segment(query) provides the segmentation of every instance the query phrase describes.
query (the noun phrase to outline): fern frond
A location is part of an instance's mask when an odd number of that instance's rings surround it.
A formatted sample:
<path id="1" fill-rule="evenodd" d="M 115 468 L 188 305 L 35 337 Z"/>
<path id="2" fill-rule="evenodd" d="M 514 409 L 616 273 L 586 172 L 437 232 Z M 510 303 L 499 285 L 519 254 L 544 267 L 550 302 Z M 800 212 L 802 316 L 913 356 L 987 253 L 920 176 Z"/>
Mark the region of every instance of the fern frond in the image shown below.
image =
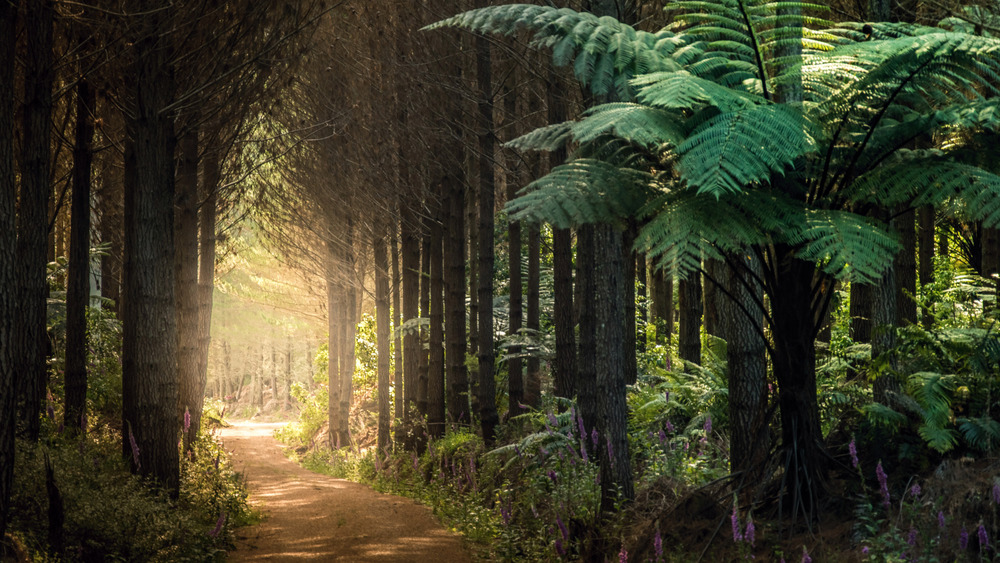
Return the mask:
<path id="1" fill-rule="evenodd" d="M 816 209 L 808 213 L 805 220 L 807 228 L 793 235 L 793 242 L 800 244 L 797 254 L 800 258 L 817 263 L 822 270 L 830 275 L 842 278 L 849 275 L 852 280 L 870 284 L 880 278 L 892 260 L 899 248 L 896 238 L 873 219 L 845 211 Z"/>
<path id="2" fill-rule="evenodd" d="M 584 12 L 577 12 L 570 9 L 522 4 L 512 4 L 477 9 L 448 18 L 425 28 L 457 27 L 484 34 L 511 35 L 523 29 L 532 35 L 531 45 L 553 49 L 553 62 L 558 66 L 572 65 L 577 79 L 597 97 L 615 93 L 621 99 L 632 99 L 632 89 L 628 82 L 632 78 L 645 73 L 680 69 L 669 55 L 685 43 L 668 30 L 651 33 L 637 30 L 610 17 L 600 17 Z"/>
<path id="3" fill-rule="evenodd" d="M 642 103 L 665 109 L 689 109 L 701 105 L 709 105 L 717 107 L 723 111 L 732 111 L 766 103 L 761 97 L 737 91 L 712 81 L 701 78 L 685 71 L 652 73 L 634 79 L 631 84 L 638 88 L 637 100 Z"/>
<path id="4" fill-rule="evenodd" d="M 676 150 L 681 157 L 677 170 L 688 185 L 697 189 L 699 193 L 708 193 L 718 196 L 723 193 L 740 191 L 750 184 L 769 181 L 773 174 L 782 173 L 786 167 L 805 154 L 815 151 L 817 147 L 810 124 L 793 107 L 782 105 L 757 106 L 721 114 L 711 119 L 697 129 Z"/>
<path id="5" fill-rule="evenodd" d="M 972 418 L 963 418 L 958 419 L 960 431 L 967 442 L 975 448 L 985 452 L 990 452 L 1000 446 L 1000 422 L 988 417 Z"/>
<path id="6" fill-rule="evenodd" d="M 610 130 L 618 137 L 646 147 L 657 147 L 666 143 L 675 146 L 682 141 L 686 132 L 683 122 L 677 114 L 653 107 L 629 103 L 614 103 L 598 106 L 588 111 L 584 118 L 572 126 L 573 138 L 582 143 L 589 142 L 606 133 Z"/>
<path id="7" fill-rule="evenodd" d="M 533 182 L 521 191 L 521 195 L 507 204 L 506 209 L 513 219 L 549 223 L 558 228 L 569 228 L 588 223 L 612 222 L 632 216 L 648 198 L 650 192 L 647 186 L 652 182 L 652 176 L 647 172 L 618 167 L 600 160 L 590 159 L 578 159 L 556 167 L 547 175 Z"/>
<path id="8" fill-rule="evenodd" d="M 505 147 L 521 151 L 533 150 L 542 151 L 553 151 L 564 147 L 568 141 L 572 139 L 572 129 L 574 125 L 572 122 L 564 122 L 539 128 L 521 136 L 504 143 Z"/>

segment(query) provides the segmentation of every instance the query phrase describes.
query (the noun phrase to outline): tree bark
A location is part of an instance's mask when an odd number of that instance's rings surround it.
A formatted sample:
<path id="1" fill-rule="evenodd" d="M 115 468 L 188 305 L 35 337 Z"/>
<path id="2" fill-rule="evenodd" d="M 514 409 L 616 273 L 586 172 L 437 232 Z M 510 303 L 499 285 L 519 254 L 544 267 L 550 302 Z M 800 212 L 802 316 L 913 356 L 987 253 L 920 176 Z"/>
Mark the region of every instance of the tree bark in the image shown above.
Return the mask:
<path id="1" fill-rule="evenodd" d="M 679 302 L 679 312 L 680 316 L 678 332 L 679 340 L 679 354 L 682 360 L 699 365 L 701 364 L 701 348 L 700 333 L 702 314 L 702 299 L 701 274 L 693 271 L 686 279 L 681 279 L 678 284 Z"/>
<path id="2" fill-rule="evenodd" d="M 707 334 L 718 337 L 722 336 L 720 312 L 724 306 L 721 302 L 723 298 L 715 284 L 703 277 L 703 323 Z M 717 259 L 704 259 L 703 265 L 706 272 L 711 279 L 720 280 L 724 278 L 723 263 Z"/>
<path id="3" fill-rule="evenodd" d="M 855 343 L 870 343 L 872 336 L 872 324 L 871 320 L 872 312 L 873 289 L 871 285 L 852 281 L 850 289 L 850 303 L 849 312 L 851 319 L 851 336 Z"/>
<path id="4" fill-rule="evenodd" d="M 354 235 L 352 221 L 348 218 L 347 225 L 347 237 L 345 257 L 346 282 L 345 295 L 342 316 L 344 324 L 342 329 L 343 339 L 341 345 L 341 374 L 342 380 L 340 397 L 341 443 L 347 445 L 351 444 L 350 425 L 350 409 L 353 399 L 353 378 L 355 373 L 356 359 L 355 345 L 356 341 L 358 303 L 356 281 L 356 257 L 354 247 Z"/>
<path id="5" fill-rule="evenodd" d="M 598 425 L 599 403 L 597 384 L 598 359 L 596 326 L 598 321 L 596 315 L 597 298 L 595 279 L 598 265 L 595 254 L 595 227 L 591 225 L 582 225 L 577 231 L 576 278 L 576 301 L 579 320 L 579 340 L 577 372 L 574 383 L 580 415 L 588 432 Z"/>
<path id="6" fill-rule="evenodd" d="M 203 400 L 204 386 L 200 385 L 198 367 L 199 356 L 198 349 L 199 306 L 198 291 L 198 175 L 199 149 L 198 128 L 189 127 L 180 138 L 178 144 L 179 157 L 176 180 L 174 234 L 175 245 L 174 264 L 178 345 L 177 375 L 179 384 L 178 420 L 183 420 L 185 411 L 192 419 L 198 406 Z M 190 451 L 196 436 L 188 425 L 183 435 L 183 445 L 185 452 Z"/>
<path id="7" fill-rule="evenodd" d="M 471 187 L 467 199 L 467 222 L 469 233 L 468 263 L 469 279 L 468 293 L 469 297 L 469 317 L 468 321 L 469 333 L 469 344 L 468 353 L 473 357 L 478 358 L 479 346 L 479 327 L 478 323 L 479 315 L 478 287 L 479 281 L 479 264 L 478 260 L 479 246 L 478 238 L 479 234 L 477 189 Z M 479 403 L 478 394 L 479 378 L 478 363 L 473 363 L 469 369 L 468 377 L 470 390 L 470 413 L 479 413 Z M 471 159 L 476 166 L 470 166 L 470 169 L 478 166 L 477 159 Z M 479 176 L 470 172 L 470 180 Z"/>
<path id="8" fill-rule="evenodd" d="M 468 377 L 465 361 L 467 346 L 466 334 L 465 279 L 465 189 L 459 178 L 451 178 L 451 193 L 446 202 L 449 217 L 446 230 L 444 265 L 446 300 L 445 304 L 447 347 L 448 420 L 456 424 L 466 424 L 471 421 L 469 400 Z"/>
<path id="9" fill-rule="evenodd" d="M 648 344 L 646 328 L 648 321 L 648 293 L 649 284 L 647 263 L 645 254 L 640 253 L 636 257 L 636 288 L 638 300 L 637 307 L 638 311 L 637 324 L 637 351 L 641 353 L 646 353 Z"/>
<path id="10" fill-rule="evenodd" d="M 376 334 L 378 358 L 377 363 L 378 431 L 377 436 L 377 456 L 387 455 L 391 450 L 390 432 L 391 428 L 390 381 L 390 332 L 389 279 L 386 232 L 385 225 L 380 223 L 374 227 L 373 244 L 375 276 Z"/>
<path id="11" fill-rule="evenodd" d="M 430 243 L 430 306 L 429 353 L 427 387 L 427 412 L 428 428 L 430 435 L 436 438 L 444 435 L 446 416 L 446 402 L 444 352 L 444 315 L 443 226 L 440 220 L 441 214 L 440 204 L 438 204 L 437 217 L 431 224 Z"/>
<path id="12" fill-rule="evenodd" d="M 216 150 L 209 150 L 203 160 L 202 202 L 199 211 L 199 262 L 198 285 L 199 312 L 198 343 L 198 386 L 203 389 L 207 381 L 207 372 L 209 351 L 211 344 L 211 326 L 214 292 L 216 236 L 216 218 L 217 192 L 221 178 L 219 154 Z M 201 416 L 205 397 L 201 394 L 195 398 L 195 407 L 191 415 L 191 436 L 197 436 L 200 431 Z"/>
<path id="13" fill-rule="evenodd" d="M 876 284 L 872 285 L 871 326 L 871 356 L 873 360 L 877 358 L 884 353 L 890 353 L 896 344 L 896 323 L 898 318 L 897 307 L 897 291 L 896 268 L 890 265 Z M 899 392 L 899 384 L 895 374 L 896 361 L 891 357 L 888 365 L 889 371 L 876 374 L 873 388 L 875 401 L 888 405 L 893 393 Z"/>
<path id="14" fill-rule="evenodd" d="M 14 324 L 17 328 L 16 350 L 13 354 L 21 429 L 29 440 L 37 441 L 40 429 L 40 413 L 47 377 L 46 358 L 49 345 L 46 332 L 48 233 L 48 214 L 51 190 L 50 181 L 50 120 L 52 108 L 53 63 L 52 59 L 54 6 L 52 0 L 38 0 L 26 3 L 24 25 L 26 40 L 21 176 L 22 181 L 17 220 L 17 285 L 19 293 Z M 2 64 L 13 64 L 11 59 Z"/>
<path id="15" fill-rule="evenodd" d="M 619 233 L 623 239 L 621 244 L 624 261 L 624 279 L 622 288 L 624 304 L 623 320 L 624 324 L 624 339 L 622 343 L 625 355 L 624 373 L 625 383 L 629 385 L 635 384 L 637 379 L 636 286 L 636 254 L 632 249 L 638 227 L 633 223 L 623 233 Z"/>
<path id="16" fill-rule="evenodd" d="M 86 432 L 87 352 L 86 333 L 86 315 L 90 299 L 90 203 L 93 150 L 95 95 L 86 79 L 81 79 L 77 86 L 77 94 L 71 223 L 70 258 L 68 269 L 66 306 L 66 357 L 64 382 L 65 398 L 64 425 L 67 429 L 77 428 Z"/>
<path id="17" fill-rule="evenodd" d="M 541 232 L 538 224 L 528 224 L 528 262 L 527 315 L 526 322 L 527 328 L 534 335 L 538 335 L 540 330 L 540 270 Z M 537 354 L 533 354 L 527 362 L 525 393 L 525 401 L 531 407 L 536 408 L 540 405 L 541 397 L 541 369 L 540 360 Z"/>
<path id="18" fill-rule="evenodd" d="M 0 64 L 0 538 L 4 537 L 7 530 L 10 499 L 13 482 L 15 447 L 15 330 L 14 320 L 17 295 L 15 288 L 16 242 L 16 211 L 17 191 L 15 181 L 14 152 L 14 114 L 15 107 L 14 84 L 14 64 Z M 17 38 L 16 29 L 17 7 L 13 2 L 0 2 L 0 61 L 14 61 Z"/>
<path id="19" fill-rule="evenodd" d="M 393 339 L 393 349 L 394 409 L 393 416 L 397 423 L 395 437 L 397 444 L 402 440 L 401 427 L 398 423 L 403 417 L 403 353 L 401 331 L 401 292 L 400 257 L 398 223 L 394 220 L 391 230 L 390 238 L 391 242 L 391 276 Z"/>
<path id="20" fill-rule="evenodd" d="M 401 216 L 400 227 L 402 240 L 401 245 L 402 277 L 403 275 L 402 315 L 405 322 L 415 321 L 419 318 L 420 258 L 419 239 L 416 234 L 416 220 L 408 204 L 401 206 Z M 411 328 L 403 337 L 403 420 L 410 422 L 416 407 L 420 346 L 419 331 Z"/>
<path id="21" fill-rule="evenodd" d="M 626 339 L 626 291 L 624 286 L 627 282 L 623 234 L 610 225 L 598 225 L 594 227 L 595 264 L 601 275 L 595 276 L 596 318 L 601 331 L 596 343 L 597 363 L 598 428 L 605 447 L 599 450 L 601 469 L 601 513 L 610 513 L 622 498 L 630 500 L 634 498 L 634 491 L 628 445 L 628 425 L 626 397 L 626 372 L 627 354 L 622 344 Z"/>
<path id="22" fill-rule="evenodd" d="M 508 227 L 509 307 L 508 327 L 510 335 L 519 339 L 523 321 L 523 293 L 521 263 L 522 245 L 521 221 L 510 221 Z M 507 351 L 509 358 L 507 362 L 509 387 L 508 392 L 508 417 L 521 414 L 521 406 L 524 402 L 524 384 L 523 363 L 519 355 L 522 349 L 518 346 L 510 346 Z M 507 179 L 507 200 L 511 202 L 516 196 L 516 172 L 511 172 Z M 508 109 L 508 118 L 513 120 L 513 109 Z M 509 99 L 513 99 L 513 94 L 509 94 Z"/>
<path id="23" fill-rule="evenodd" d="M 918 264 L 919 284 L 924 285 L 934 282 L 934 263 L 935 214 L 933 206 L 924 206 L 919 209 L 918 216 Z M 921 324 L 926 329 L 930 329 L 933 323 L 933 311 L 924 307 L 921 311 Z"/>
<path id="24" fill-rule="evenodd" d="M 553 291 L 554 295 L 553 318 L 555 327 L 556 354 L 553 370 L 555 395 L 564 398 L 572 398 L 578 393 L 575 387 L 577 355 L 574 314 L 574 302 L 572 236 L 569 229 L 553 229 Z M 565 101 L 561 94 L 562 88 L 555 71 L 549 70 L 546 88 L 547 122 L 552 123 L 561 123 L 567 120 L 567 110 Z M 563 164 L 567 156 L 565 147 L 550 152 L 549 161 L 550 168 Z"/>
<path id="25" fill-rule="evenodd" d="M 423 235 L 421 239 L 420 307 L 421 318 L 429 320 L 427 325 L 421 325 L 417 387 L 416 392 L 416 400 L 417 410 L 421 416 L 427 416 L 429 355 L 430 327 L 429 323 L 430 313 L 432 284 L 431 249 L 433 242 L 431 231 L 430 219 L 425 217 L 423 221 Z"/>
<path id="26" fill-rule="evenodd" d="M 894 264 L 896 283 L 896 311 L 897 315 L 894 325 L 903 326 L 917 323 L 916 292 L 916 279 L 917 275 L 916 252 L 915 212 L 910 209 L 892 219 L 893 226 L 900 234 L 902 247 L 894 260 Z"/>
<path id="27" fill-rule="evenodd" d="M 340 359 L 340 327 L 344 321 L 339 316 L 342 310 L 341 303 L 342 298 L 339 289 L 335 273 L 335 266 L 337 258 L 332 243 L 328 243 L 329 253 L 327 269 L 328 343 L 328 435 L 330 448 L 340 448 L 338 429 L 341 425 L 339 418 L 340 413 L 339 408 L 341 388 Z"/>
<path id="28" fill-rule="evenodd" d="M 479 205 L 479 285 L 478 290 L 479 314 L 479 411 L 481 428 L 484 441 L 490 446 L 493 442 L 498 421 L 495 393 L 495 359 L 493 325 L 494 216 L 495 194 L 495 184 L 493 160 L 494 150 L 494 132 L 490 46 L 486 36 L 479 34 L 476 38 L 477 83 L 479 91 Z M 486 7 L 486 0 L 475 0 L 475 7 Z"/>
<path id="29" fill-rule="evenodd" d="M 128 131 L 132 141 L 134 185 L 126 187 L 125 218 L 126 233 L 123 317 L 123 452 L 133 471 L 153 478 L 176 498 L 179 491 L 179 457 L 177 445 L 178 418 L 177 339 L 173 262 L 174 258 L 173 221 L 175 140 L 172 117 L 166 109 L 173 100 L 174 82 L 170 42 L 160 36 L 173 27 L 173 7 L 165 4 L 152 7 L 136 21 L 132 73 L 134 88 Z"/>

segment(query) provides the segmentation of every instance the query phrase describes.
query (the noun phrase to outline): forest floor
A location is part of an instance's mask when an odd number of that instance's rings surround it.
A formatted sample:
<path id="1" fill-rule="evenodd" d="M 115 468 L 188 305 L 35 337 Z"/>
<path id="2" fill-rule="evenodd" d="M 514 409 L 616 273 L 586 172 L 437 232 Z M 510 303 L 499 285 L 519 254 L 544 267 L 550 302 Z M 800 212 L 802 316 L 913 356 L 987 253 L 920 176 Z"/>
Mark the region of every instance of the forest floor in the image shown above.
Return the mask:
<path id="1" fill-rule="evenodd" d="M 221 437 L 227 449 L 232 450 L 235 468 L 243 472 L 248 482 L 252 503 L 266 515 L 261 524 L 237 530 L 237 549 L 229 554 L 229 561 L 279 561 L 290 560 L 399 562 L 432 561 L 461 563 L 472 561 L 463 546 L 461 537 L 444 529 L 428 508 L 408 499 L 378 493 L 363 485 L 311 472 L 288 460 L 272 434 L 282 423 L 239 421 L 221 430 Z"/>

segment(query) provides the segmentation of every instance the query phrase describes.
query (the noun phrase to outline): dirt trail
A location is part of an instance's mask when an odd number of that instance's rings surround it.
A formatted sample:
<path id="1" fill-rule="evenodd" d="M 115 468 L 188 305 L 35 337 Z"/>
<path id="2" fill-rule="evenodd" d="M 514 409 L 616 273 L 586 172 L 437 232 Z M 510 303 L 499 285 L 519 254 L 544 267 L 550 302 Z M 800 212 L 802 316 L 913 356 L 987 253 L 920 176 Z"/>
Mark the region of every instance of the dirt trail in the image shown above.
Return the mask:
<path id="1" fill-rule="evenodd" d="M 238 549 L 229 555 L 229 561 L 350 561 L 462 563 L 472 561 L 462 546 L 461 537 L 445 531 L 427 508 L 405 498 L 380 494 L 362 485 L 310 472 L 286 459 L 271 433 L 280 423 L 238 422 L 220 432 L 226 448 L 234 451 L 234 465 L 247 476 L 252 500 L 262 506 L 267 518 L 259 525 L 238 531 Z"/>

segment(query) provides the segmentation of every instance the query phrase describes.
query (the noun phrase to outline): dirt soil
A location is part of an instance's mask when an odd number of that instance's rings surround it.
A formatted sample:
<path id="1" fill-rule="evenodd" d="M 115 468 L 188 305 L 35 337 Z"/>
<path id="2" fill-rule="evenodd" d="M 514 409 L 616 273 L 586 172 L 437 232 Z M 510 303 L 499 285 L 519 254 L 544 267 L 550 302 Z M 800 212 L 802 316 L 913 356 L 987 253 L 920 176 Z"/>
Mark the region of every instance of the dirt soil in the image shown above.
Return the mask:
<path id="1" fill-rule="evenodd" d="M 229 554 L 229 561 L 349 561 L 465 563 L 472 560 L 463 547 L 461 537 L 444 529 L 428 508 L 408 499 L 377 493 L 363 485 L 311 472 L 286 459 L 271 433 L 282 424 L 242 421 L 220 431 L 226 448 L 234 452 L 234 466 L 246 475 L 252 500 L 267 515 L 261 524 L 237 531 L 237 549 Z"/>

